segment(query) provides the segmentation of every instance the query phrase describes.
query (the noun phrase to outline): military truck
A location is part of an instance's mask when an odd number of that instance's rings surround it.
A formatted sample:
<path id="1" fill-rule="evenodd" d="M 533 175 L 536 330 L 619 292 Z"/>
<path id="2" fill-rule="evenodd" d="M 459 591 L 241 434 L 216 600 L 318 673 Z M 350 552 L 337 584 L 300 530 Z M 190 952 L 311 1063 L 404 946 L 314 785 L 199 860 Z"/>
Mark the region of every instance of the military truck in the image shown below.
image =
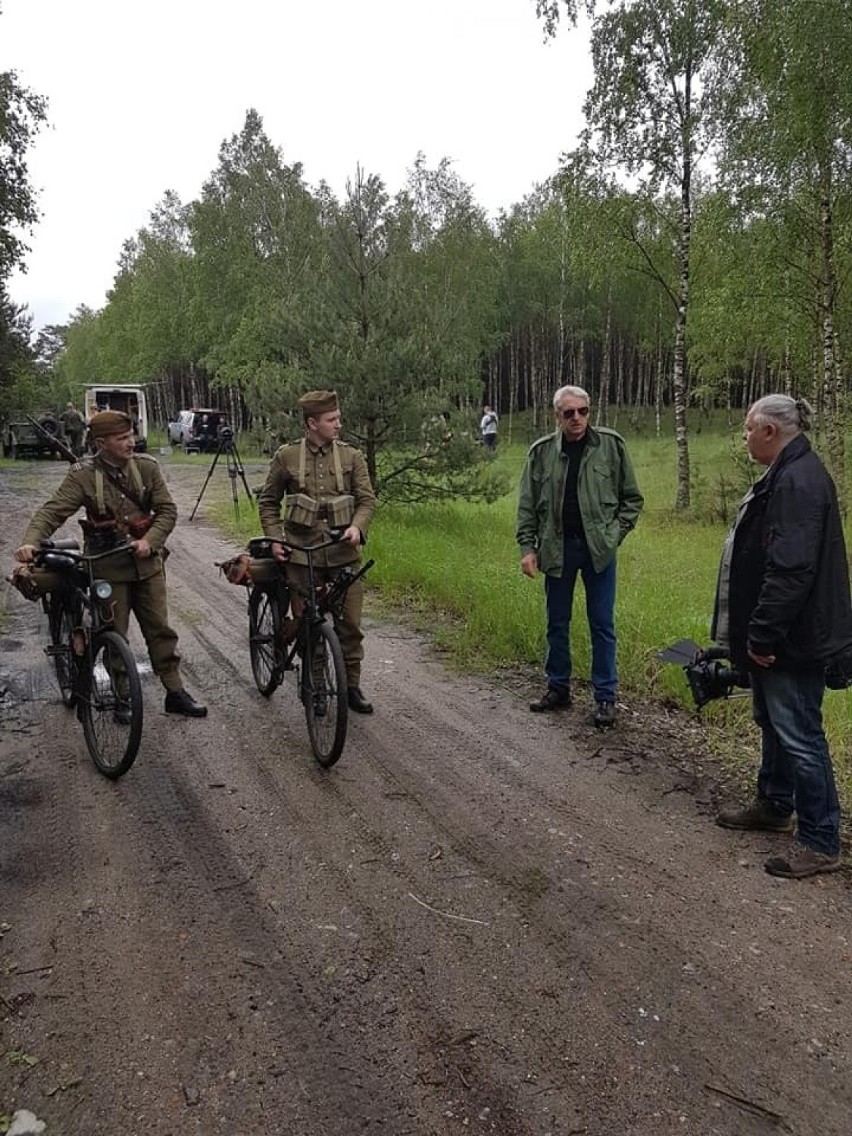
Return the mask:
<path id="1" fill-rule="evenodd" d="M 83 413 L 87 423 L 98 410 L 114 410 L 126 413 L 132 421 L 135 438 L 135 448 L 138 453 L 147 451 L 148 427 L 147 402 L 144 387 L 136 385 L 97 383 L 84 386 L 84 400 Z"/>
<path id="2" fill-rule="evenodd" d="M 15 459 L 24 458 L 52 458 L 56 456 L 53 448 L 44 436 L 25 415 L 16 414 L 3 426 L 2 451 L 4 457 Z M 36 422 L 50 435 L 59 436 L 61 432 L 57 416 L 50 414 L 34 416 Z"/>

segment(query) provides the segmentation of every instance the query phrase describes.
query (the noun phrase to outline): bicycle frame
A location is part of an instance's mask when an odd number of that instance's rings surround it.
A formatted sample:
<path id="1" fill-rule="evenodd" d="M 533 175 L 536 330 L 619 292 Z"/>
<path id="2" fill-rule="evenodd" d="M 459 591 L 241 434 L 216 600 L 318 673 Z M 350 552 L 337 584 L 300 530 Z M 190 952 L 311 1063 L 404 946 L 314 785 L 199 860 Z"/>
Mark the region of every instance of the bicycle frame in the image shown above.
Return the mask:
<path id="1" fill-rule="evenodd" d="M 90 621 L 89 638 L 94 638 L 102 629 L 113 626 L 111 614 L 106 614 L 104 608 L 112 600 L 112 585 L 105 581 L 110 591 L 102 598 L 96 594 L 95 584 L 101 583 L 94 571 L 95 562 L 129 551 L 128 547 L 123 546 L 100 553 L 89 555 L 81 552 L 77 540 L 63 541 L 43 541 L 34 560 L 35 565 L 56 572 L 61 579 L 59 591 L 65 602 L 73 596 L 70 606 L 79 607 L 88 612 Z M 42 597 L 43 610 L 49 614 L 50 601 L 55 593 L 49 592 Z M 85 585 L 80 578 L 85 571 Z"/>
<path id="2" fill-rule="evenodd" d="M 45 652 L 54 659 L 64 706 L 75 709 L 83 729 L 86 745 L 98 771 L 112 780 L 128 772 L 138 754 L 143 722 L 143 697 L 136 660 L 125 638 L 114 629 L 112 612 L 113 584 L 97 576 L 97 565 L 105 557 L 129 554 L 129 541 L 103 553 L 82 554 L 76 541 L 43 542 L 34 559 L 35 564 L 56 573 L 59 581 L 43 599 L 43 606 L 49 618 L 51 643 Z"/>
<path id="3" fill-rule="evenodd" d="M 342 566 L 340 575 L 329 585 L 317 585 L 314 561 L 315 554 L 341 543 L 340 533 L 311 546 L 296 545 L 278 538 L 254 538 L 248 545 L 258 551 L 275 545 L 305 554 L 308 577 L 307 593 L 303 598 L 303 609 L 293 617 L 299 621 L 299 630 L 293 645 L 282 660 L 283 669 L 291 669 L 294 657 L 301 646 L 299 640 L 305 633 L 304 628 L 314 627 L 325 621 L 327 615 L 335 616 L 337 603 L 344 597 L 347 589 L 365 574 L 375 563 L 374 559 L 367 560 L 357 572 L 346 571 L 347 566 Z M 281 577 L 275 586 L 288 587 L 286 580 L 287 561 L 275 560 Z"/>
<path id="4" fill-rule="evenodd" d="M 254 677 L 260 693 L 267 697 L 279 686 L 286 671 L 296 671 L 300 699 L 304 707 L 312 749 L 320 765 L 327 769 L 337 761 L 344 746 L 347 728 L 348 690 L 345 661 L 334 624 L 341 617 L 343 602 L 348 588 L 365 574 L 375 561 L 369 560 L 357 572 L 343 564 L 329 584 L 318 584 L 315 554 L 340 542 L 339 533 L 314 545 L 295 545 L 277 538 L 257 538 L 249 542 L 249 554 L 254 559 L 267 557 L 275 544 L 304 554 L 307 582 L 301 581 L 297 589 L 289 588 L 286 574 L 289 561 L 276 559 L 277 572 L 273 581 L 252 586 L 248 596 L 250 647 Z M 285 619 L 288 606 L 292 606 L 292 622 Z"/>

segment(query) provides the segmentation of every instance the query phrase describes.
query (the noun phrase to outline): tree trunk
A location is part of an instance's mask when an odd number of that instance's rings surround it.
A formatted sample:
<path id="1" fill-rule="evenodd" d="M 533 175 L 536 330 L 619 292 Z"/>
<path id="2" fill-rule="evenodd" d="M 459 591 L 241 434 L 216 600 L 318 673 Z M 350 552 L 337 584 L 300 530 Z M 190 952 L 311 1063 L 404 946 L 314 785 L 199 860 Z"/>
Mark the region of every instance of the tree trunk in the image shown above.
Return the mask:
<path id="1" fill-rule="evenodd" d="M 841 510 L 845 513 L 845 444 L 844 440 L 841 371 L 837 357 L 837 339 L 834 319 L 835 315 L 836 291 L 833 239 L 833 219 L 831 197 L 831 169 L 823 168 L 823 193 L 820 209 L 820 226 L 822 249 L 822 276 L 819 296 L 822 332 L 823 385 L 828 455 L 831 472 L 840 498 Z"/>

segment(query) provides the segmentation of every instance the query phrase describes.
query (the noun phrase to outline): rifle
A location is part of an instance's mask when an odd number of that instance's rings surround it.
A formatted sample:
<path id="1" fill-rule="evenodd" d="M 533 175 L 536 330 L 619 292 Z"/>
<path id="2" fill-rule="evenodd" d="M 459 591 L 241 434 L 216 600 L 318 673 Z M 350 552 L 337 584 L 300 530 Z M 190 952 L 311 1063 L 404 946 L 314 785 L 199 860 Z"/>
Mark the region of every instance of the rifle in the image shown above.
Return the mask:
<path id="1" fill-rule="evenodd" d="M 73 465 L 79 464 L 79 459 L 75 453 L 57 436 L 52 434 L 47 430 L 30 415 L 25 415 L 27 421 L 35 428 L 39 435 L 47 441 L 62 457 Z"/>

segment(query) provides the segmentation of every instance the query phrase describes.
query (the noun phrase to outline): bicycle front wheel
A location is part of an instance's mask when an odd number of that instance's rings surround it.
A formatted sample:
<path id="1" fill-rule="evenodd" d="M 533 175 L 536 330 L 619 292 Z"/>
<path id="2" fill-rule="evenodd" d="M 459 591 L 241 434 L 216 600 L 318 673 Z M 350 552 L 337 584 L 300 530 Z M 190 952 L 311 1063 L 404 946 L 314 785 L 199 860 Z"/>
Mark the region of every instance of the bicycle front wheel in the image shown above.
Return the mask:
<path id="1" fill-rule="evenodd" d="M 76 661 L 72 649 L 72 635 L 79 622 L 79 616 L 73 605 L 62 593 L 57 591 L 51 595 L 49 606 L 49 626 L 51 641 L 50 653 L 52 657 L 63 704 L 66 708 L 72 708 L 75 702 L 74 683 Z"/>
<path id="2" fill-rule="evenodd" d="M 91 647 L 90 666 L 85 689 L 81 695 L 80 713 L 87 747 L 97 769 L 108 778 L 116 779 L 128 771 L 136 758 L 141 740 L 143 720 L 143 704 L 141 684 L 134 656 L 125 640 L 114 630 L 104 630 L 96 636 Z"/>
<path id="3" fill-rule="evenodd" d="M 323 622 L 311 630 L 303 657 L 302 696 L 310 741 L 316 759 L 323 768 L 330 768 L 340 757 L 345 743 L 348 719 L 347 687 L 345 666 L 339 640 L 332 626 Z"/>
<path id="4" fill-rule="evenodd" d="M 263 696 L 269 697 L 281 683 L 282 671 L 278 657 L 278 646 L 281 623 L 281 607 L 278 596 L 273 592 L 254 586 L 249 597 L 249 643 L 252 671 L 257 688 Z"/>

